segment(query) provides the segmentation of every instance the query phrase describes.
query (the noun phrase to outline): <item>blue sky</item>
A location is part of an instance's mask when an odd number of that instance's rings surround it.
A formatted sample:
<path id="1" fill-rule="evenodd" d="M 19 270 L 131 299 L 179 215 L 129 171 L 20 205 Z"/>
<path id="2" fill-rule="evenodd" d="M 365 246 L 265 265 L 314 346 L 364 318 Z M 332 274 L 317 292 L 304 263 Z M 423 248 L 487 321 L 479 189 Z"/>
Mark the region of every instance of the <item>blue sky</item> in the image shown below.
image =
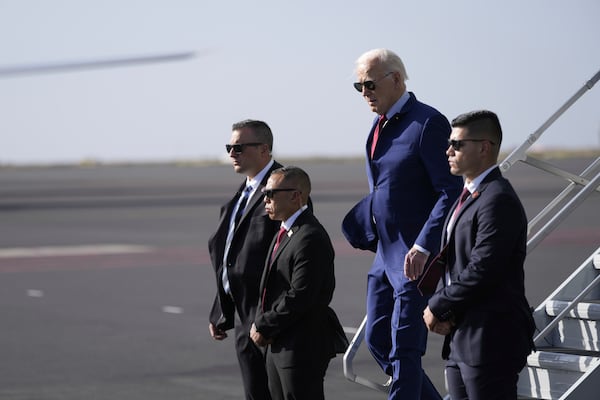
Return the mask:
<path id="1" fill-rule="evenodd" d="M 134 56 L 185 51 L 197 51 L 196 58 L 182 62 L 77 72 L 0 78 L 0 163 L 24 164 L 29 163 L 77 162 L 87 159 L 102 161 L 163 161 L 225 158 L 224 145 L 229 140 L 231 123 L 247 118 L 265 119 L 275 134 L 275 156 L 361 156 L 373 115 L 352 85 L 354 60 L 365 50 L 387 46 L 403 57 L 409 76 L 408 89 L 451 119 L 462 112 L 485 107 L 498 113 L 504 128 L 504 151 L 520 144 L 600 69 L 600 2 L 596 0 L 569 1 L 547 0 L 488 2 L 470 0 L 413 2 L 336 0 L 332 1 L 156 1 L 0 0 L 0 66 Z M 538 146 L 554 148 L 600 148 L 600 84 L 577 101 L 538 141 Z"/>

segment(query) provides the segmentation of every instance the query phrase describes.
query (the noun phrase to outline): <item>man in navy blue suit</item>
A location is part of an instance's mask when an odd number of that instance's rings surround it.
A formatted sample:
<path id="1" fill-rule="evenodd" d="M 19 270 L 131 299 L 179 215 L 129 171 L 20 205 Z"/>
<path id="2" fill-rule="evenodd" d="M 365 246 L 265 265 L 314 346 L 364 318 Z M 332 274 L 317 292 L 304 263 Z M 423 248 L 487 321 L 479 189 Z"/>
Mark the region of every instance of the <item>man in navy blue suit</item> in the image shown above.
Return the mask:
<path id="1" fill-rule="evenodd" d="M 452 121 L 452 131 L 447 152 L 451 173 L 463 176 L 465 189 L 460 201 L 456 203 L 446 221 L 443 237 L 446 271 L 441 287 L 430 299 L 423 316 L 429 330 L 446 336 L 442 353 L 443 358 L 447 359 L 446 374 L 450 395 L 453 400 L 468 399 L 475 400 L 516 399 L 518 375 L 533 347 L 532 337 L 535 327 L 528 302 L 525 296 L 523 266 L 526 253 L 527 219 L 521 203 L 511 184 L 502 175 L 496 164 L 502 138 L 501 128 L 497 115 L 490 111 L 483 110 L 462 114 Z"/>
<path id="2" fill-rule="evenodd" d="M 355 206 L 344 219 L 342 229 L 350 244 L 376 253 L 367 281 L 367 321 L 365 337 L 370 351 L 385 373 L 391 377 L 389 399 L 415 400 L 420 399 L 441 399 L 439 394 L 421 367 L 421 358 L 426 349 L 427 331 L 422 316 L 427 300 L 418 290 L 416 283 L 429 256 L 439 248 L 443 224 L 448 210 L 460 192 L 463 180 L 450 174 L 445 154 L 451 128 L 447 120 L 438 110 L 418 101 L 413 93 L 407 91 L 405 83 L 407 76 L 402 60 L 394 53 L 385 49 L 374 49 L 360 56 L 356 62 L 357 81 L 354 86 L 367 102 L 371 110 L 377 114 L 366 143 L 366 168 L 371 192 Z"/>

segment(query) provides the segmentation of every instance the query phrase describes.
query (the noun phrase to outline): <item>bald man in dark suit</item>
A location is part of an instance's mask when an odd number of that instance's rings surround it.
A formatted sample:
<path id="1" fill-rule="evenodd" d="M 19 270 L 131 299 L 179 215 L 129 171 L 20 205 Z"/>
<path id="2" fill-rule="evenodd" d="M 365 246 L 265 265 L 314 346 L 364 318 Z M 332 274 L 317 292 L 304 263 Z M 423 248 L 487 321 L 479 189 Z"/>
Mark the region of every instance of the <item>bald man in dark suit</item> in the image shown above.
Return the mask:
<path id="1" fill-rule="evenodd" d="M 284 167 L 273 172 L 264 189 L 265 197 L 265 207 L 271 219 L 282 222 L 280 232 L 274 239 L 267 260 L 261 283 L 261 300 L 250 335 L 257 345 L 267 346 L 266 361 L 270 392 L 273 400 L 324 400 L 324 378 L 330 360 L 338 352 L 343 352 L 348 343 L 334 311 L 329 307 L 335 287 L 334 266 L 334 251 L 328 234 L 307 205 L 310 188 L 310 179 L 304 171 L 296 167 Z M 344 344 L 336 348 L 336 339 L 341 337 Z"/>

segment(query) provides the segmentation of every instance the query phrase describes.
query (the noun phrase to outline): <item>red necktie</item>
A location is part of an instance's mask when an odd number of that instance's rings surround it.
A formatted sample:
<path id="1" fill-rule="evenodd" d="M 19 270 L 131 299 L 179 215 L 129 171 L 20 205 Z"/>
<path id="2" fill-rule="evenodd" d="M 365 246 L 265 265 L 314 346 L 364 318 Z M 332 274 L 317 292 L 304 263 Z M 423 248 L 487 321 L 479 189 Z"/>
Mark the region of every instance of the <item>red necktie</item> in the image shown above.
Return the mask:
<path id="1" fill-rule="evenodd" d="M 372 160 L 374 153 L 377 143 L 379 136 L 380 131 L 382 128 L 384 124 L 387 119 L 385 114 L 379 116 L 379 119 L 373 135 L 373 139 L 372 141 L 370 154 Z"/>
<path id="2" fill-rule="evenodd" d="M 287 231 L 282 225 L 278 233 L 277 237 L 271 256 L 269 260 L 269 265 L 266 267 L 268 268 L 267 273 L 267 277 L 270 272 L 270 269 L 276 252 L 280 244 L 283 237 Z M 264 312 L 264 307 L 266 295 L 266 290 L 268 278 L 265 281 L 263 291 L 262 293 L 261 306 L 262 311 Z"/>
<path id="3" fill-rule="evenodd" d="M 271 257 L 271 262 L 277 250 L 284 235 L 287 231 L 283 226 L 282 226 L 279 231 L 277 237 L 273 250 Z"/>
<path id="4" fill-rule="evenodd" d="M 470 191 L 465 187 L 462 192 L 459 199 L 459 202 L 453 213 L 452 218 L 453 221 L 456 217 L 459 211 L 462 207 L 465 201 L 468 197 L 470 195 Z"/>

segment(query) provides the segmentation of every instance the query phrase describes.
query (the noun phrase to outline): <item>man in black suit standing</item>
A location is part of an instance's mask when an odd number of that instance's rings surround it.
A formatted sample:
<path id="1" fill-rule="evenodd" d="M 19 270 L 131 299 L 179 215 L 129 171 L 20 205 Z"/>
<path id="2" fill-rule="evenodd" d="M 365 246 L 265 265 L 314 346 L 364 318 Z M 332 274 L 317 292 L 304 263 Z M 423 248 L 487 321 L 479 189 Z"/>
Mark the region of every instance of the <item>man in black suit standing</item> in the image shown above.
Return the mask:
<path id="1" fill-rule="evenodd" d="M 272 400 L 315 400 L 324 399 L 324 378 L 330 359 L 345 349 L 335 346 L 336 333 L 343 335 L 343 330 L 334 312 L 329 306 L 335 288 L 334 265 L 334 251 L 328 234 L 307 205 L 311 188 L 309 176 L 301 169 L 296 167 L 286 167 L 273 171 L 263 191 L 265 195 L 265 207 L 270 218 L 276 221 L 282 221 L 280 230 L 271 247 L 261 282 L 261 298 L 255 321 L 250 332 L 251 339 L 260 346 L 269 346 L 266 353 L 266 363 Z"/>
<path id="2" fill-rule="evenodd" d="M 443 285 L 430 299 L 424 313 L 424 320 L 429 330 L 446 336 L 442 353 L 443 358 L 447 359 L 446 374 L 450 396 L 453 400 L 464 399 L 516 399 L 518 375 L 533 347 L 532 336 L 535 328 L 524 287 L 524 262 L 526 251 L 527 219 L 521 203 L 511 184 L 502 175 L 496 164 L 502 138 L 501 126 L 494 112 L 482 110 L 463 114 L 454 119 L 447 152 L 451 173 L 465 178 L 463 194 L 452 208 L 446 220 L 442 242 L 448 245 L 442 251 L 447 269 L 442 277 Z"/>
<path id="3" fill-rule="evenodd" d="M 224 340 L 227 336 L 226 331 L 235 327 L 235 345 L 244 385 L 247 400 L 269 400 L 269 393 L 263 352 L 249 337 L 248 333 L 256 312 L 256 308 L 259 301 L 259 286 L 265 259 L 270 244 L 279 227 L 279 223 L 270 219 L 263 206 L 263 189 L 272 170 L 282 166 L 271 157 L 273 137 L 269 126 L 263 121 L 245 120 L 232 125 L 232 137 L 226 147 L 235 172 L 247 176 L 234 197 L 221 208 L 218 229 L 210 238 L 208 244 L 212 264 L 216 273 L 217 292 L 210 315 L 209 331 L 214 340 Z M 240 321 L 234 325 L 236 312 Z"/>

